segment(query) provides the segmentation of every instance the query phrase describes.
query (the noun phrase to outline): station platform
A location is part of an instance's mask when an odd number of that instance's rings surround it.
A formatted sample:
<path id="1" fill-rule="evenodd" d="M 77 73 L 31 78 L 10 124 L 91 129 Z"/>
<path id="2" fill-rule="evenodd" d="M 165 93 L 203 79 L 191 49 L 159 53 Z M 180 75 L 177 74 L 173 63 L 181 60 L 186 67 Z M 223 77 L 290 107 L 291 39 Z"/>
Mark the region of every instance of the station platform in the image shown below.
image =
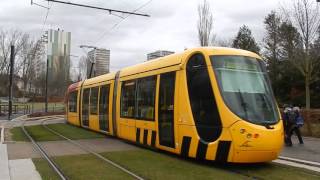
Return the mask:
<path id="1" fill-rule="evenodd" d="M 292 138 L 293 146 L 289 147 L 285 146 L 282 151 L 281 154 L 281 156 L 298 159 L 303 160 L 316 162 L 320 163 L 320 138 L 304 137 L 303 138 L 304 144 L 299 144 L 299 142 L 296 136 L 293 136 Z"/>

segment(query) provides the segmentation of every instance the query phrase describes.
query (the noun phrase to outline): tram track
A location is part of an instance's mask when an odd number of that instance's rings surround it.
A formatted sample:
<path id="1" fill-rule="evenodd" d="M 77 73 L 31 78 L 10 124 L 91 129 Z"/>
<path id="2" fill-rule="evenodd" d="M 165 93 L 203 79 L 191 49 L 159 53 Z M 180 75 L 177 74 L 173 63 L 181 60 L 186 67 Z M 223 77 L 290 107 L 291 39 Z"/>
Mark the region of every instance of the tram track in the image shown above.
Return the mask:
<path id="1" fill-rule="evenodd" d="M 60 178 L 62 180 L 68 180 L 68 179 L 61 169 L 53 160 L 39 144 L 40 143 L 37 143 L 24 126 L 25 122 L 22 122 L 21 127 L 24 133 L 40 153 L 43 158 L 48 162 L 51 167 L 56 173 Z"/>
<path id="2" fill-rule="evenodd" d="M 140 179 L 138 180 L 145 179 L 132 172 L 128 169 L 117 163 L 101 155 L 90 148 L 83 145 L 74 140 L 71 139 L 50 128 L 47 121 L 54 120 L 55 118 L 51 117 L 43 120 L 42 121 L 38 120 L 36 121 L 39 121 L 41 126 L 52 133 L 64 139 L 78 148 L 92 155 L 106 163 L 107 163 L 136 179 Z M 68 177 L 66 177 L 61 169 L 52 159 L 41 146 L 40 143 L 37 143 L 28 132 L 27 128 L 25 128 L 25 121 L 20 121 L 21 123 L 21 127 L 23 131 L 30 140 L 35 147 L 39 151 L 46 161 L 48 161 L 52 169 L 59 175 L 60 179 L 68 179 Z M 228 168 L 222 168 L 225 170 L 230 172 L 231 173 L 240 175 L 246 178 L 253 179 L 261 180 L 262 179 L 266 179 L 263 177 L 254 175 L 248 171 L 239 169 L 235 167 L 230 167 Z M 285 157 L 279 157 L 280 160 L 292 161 L 298 163 L 302 163 L 294 159 L 289 158 Z M 308 162 L 307 161 L 302 164 L 309 165 L 315 165 Z M 285 164 L 289 166 L 294 166 L 289 164 Z M 279 164 L 280 163 L 274 162 L 275 164 Z M 61 117 L 58 117 L 55 119 L 59 119 Z M 318 164 L 315 166 L 318 166 L 319 168 Z"/>
<path id="3" fill-rule="evenodd" d="M 64 139 L 78 148 L 92 155 L 106 163 L 113 166 L 114 167 L 129 175 L 135 179 L 141 180 L 145 179 L 136 174 L 128 169 L 113 161 L 101 155 L 90 148 L 79 143 L 63 135 L 47 126 L 46 122 L 47 120 L 51 120 L 51 117 L 50 119 L 46 119 L 41 122 L 41 124 L 45 129 L 58 136 Z M 60 167 L 58 167 L 56 163 L 48 155 L 45 151 L 30 135 L 24 126 L 24 124 L 21 125 L 21 126 L 23 130 L 26 135 L 41 154 L 49 163 L 53 170 L 58 174 L 61 179 L 68 179 L 64 174 Z"/>
<path id="4" fill-rule="evenodd" d="M 58 136 L 67 141 L 71 144 L 84 151 L 92 155 L 106 163 L 107 163 L 136 179 L 140 180 L 144 180 L 145 179 L 136 174 L 128 169 L 113 161 L 101 155 L 90 148 L 79 143 L 69 138 L 54 130 L 47 126 L 46 121 L 56 119 L 52 117 L 42 120 L 41 122 L 41 126 L 52 133 Z M 68 178 L 63 171 L 62 168 L 57 165 L 54 161 L 48 154 L 44 148 L 36 141 L 34 139 L 29 133 L 25 127 L 25 122 L 27 121 L 23 121 L 22 123 L 21 121 L 21 127 L 23 131 L 28 138 L 40 153 L 43 158 L 48 162 L 50 166 L 62 180 L 68 180 Z M 227 169 L 224 170 L 231 172 L 230 173 L 238 174 L 240 175 L 251 179 L 262 180 L 263 178 L 250 175 L 250 173 L 247 173 L 235 170 Z M 41 121 L 39 120 L 37 119 L 36 121 Z M 59 118 L 61 117 L 56 117 Z"/>

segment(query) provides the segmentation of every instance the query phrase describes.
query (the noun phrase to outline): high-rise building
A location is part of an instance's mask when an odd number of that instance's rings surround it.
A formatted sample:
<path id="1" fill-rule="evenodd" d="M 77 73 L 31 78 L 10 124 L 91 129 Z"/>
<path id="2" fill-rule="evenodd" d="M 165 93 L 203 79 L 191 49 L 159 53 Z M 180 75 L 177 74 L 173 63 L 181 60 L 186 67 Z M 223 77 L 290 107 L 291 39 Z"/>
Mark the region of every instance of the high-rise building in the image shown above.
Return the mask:
<path id="1" fill-rule="evenodd" d="M 47 47 L 48 69 L 48 83 L 49 91 L 54 95 L 58 95 L 64 92 L 66 87 L 70 82 L 70 56 L 71 36 L 71 32 L 66 32 L 62 30 L 56 30 L 50 29 L 47 34 L 47 38 L 48 42 Z"/>
<path id="2" fill-rule="evenodd" d="M 89 77 L 92 64 L 93 61 L 94 63 L 92 68 L 92 72 L 91 77 L 94 77 L 108 73 L 109 73 L 110 67 L 110 50 L 109 50 L 102 48 L 97 48 L 88 52 L 87 67 L 87 77 Z"/>
<path id="3" fill-rule="evenodd" d="M 151 60 L 157 58 L 166 56 L 175 53 L 171 51 L 161 50 L 159 50 L 148 54 L 147 55 L 147 60 Z"/>

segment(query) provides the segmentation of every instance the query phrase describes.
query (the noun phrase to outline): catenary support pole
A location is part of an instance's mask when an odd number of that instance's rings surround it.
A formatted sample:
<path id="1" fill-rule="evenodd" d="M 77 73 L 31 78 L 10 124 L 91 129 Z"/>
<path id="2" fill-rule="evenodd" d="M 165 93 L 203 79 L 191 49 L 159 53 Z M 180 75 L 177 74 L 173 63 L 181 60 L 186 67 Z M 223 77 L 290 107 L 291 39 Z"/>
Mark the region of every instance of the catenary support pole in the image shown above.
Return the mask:
<path id="1" fill-rule="evenodd" d="M 49 60 L 47 57 L 46 70 L 46 78 L 45 93 L 45 111 L 47 114 L 48 110 L 48 77 L 49 71 L 48 73 L 49 65 Z"/>
<path id="2" fill-rule="evenodd" d="M 10 120 L 11 120 L 12 114 L 12 101 L 13 81 L 14 64 L 14 45 L 11 45 L 10 63 L 9 82 L 9 106 L 8 111 L 9 109 L 8 118 Z"/>

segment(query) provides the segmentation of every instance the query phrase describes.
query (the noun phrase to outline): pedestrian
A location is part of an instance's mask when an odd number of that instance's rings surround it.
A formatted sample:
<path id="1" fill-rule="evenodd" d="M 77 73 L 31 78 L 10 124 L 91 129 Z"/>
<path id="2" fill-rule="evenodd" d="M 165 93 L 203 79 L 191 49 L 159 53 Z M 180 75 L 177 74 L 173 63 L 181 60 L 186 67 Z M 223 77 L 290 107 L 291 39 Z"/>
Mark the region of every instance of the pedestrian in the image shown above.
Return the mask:
<path id="1" fill-rule="evenodd" d="M 294 112 L 292 107 L 291 106 L 289 107 L 285 107 L 283 115 L 283 122 L 285 134 L 285 142 L 286 146 L 292 146 L 291 136 L 292 134 L 292 130 L 294 127 L 296 123 L 296 114 Z"/>
<path id="2" fill-rule="evenodd" d="M 304 144 L 301 134 L 300 129 L 300 127 L 302 127 L 304 123 L 304 121 L 300 111 L 300 108 L 299 107 L 295 107 L 292 109 L 295 114 L 295 124 L 292 128 L 290 134 L 292 135 L 294 133 L 296 134 L 299 140 L 300 145 L 301 144 Z M 290 138 L 291 140 L 291 135 Z"/>

